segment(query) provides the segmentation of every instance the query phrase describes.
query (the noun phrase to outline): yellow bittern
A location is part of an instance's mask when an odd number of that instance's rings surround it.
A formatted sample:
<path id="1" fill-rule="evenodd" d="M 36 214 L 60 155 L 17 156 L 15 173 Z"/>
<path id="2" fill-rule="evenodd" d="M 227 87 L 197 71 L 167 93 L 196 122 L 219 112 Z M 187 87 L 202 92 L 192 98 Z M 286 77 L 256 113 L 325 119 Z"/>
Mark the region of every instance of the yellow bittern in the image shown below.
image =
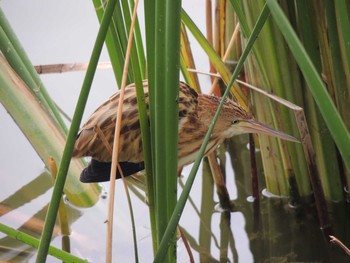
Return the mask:
<path id="1" fill-rule="evenodd" d="M 112 155 L 111 150 L 113 143 L 118 104 L 120 95 L 117 91 L 91 115 L 78 134 L 74 148 L 73 157 L 91 156 L 92 159 L 88 167 L 83 170 L 80 180 L 84 182 L 100 182 L 109 180 Z M 178 140 L 178 167 L 194 162 L 208 128 L 221 100 L 219 97 L 203 94 L 199 94 L 187 84 L 180 82 L 178 102 L 179 111 Z M 144 161 L 135 86 L 131 83 L 125 90 L 122 118 L 122 125 L 120 133 L 119 156 L 119 164 L 125 177 L 144 169 Z M 253 119 L 252 115 L 244 110 L 240 105 L 230 99 L 226 99 L 205 152 L 205 156 L 213 151 L 225 139 L 237 135 L 247 133 L 258 133 L 278 137 L 285 140 L 297 142 L 295 138 L 263 124 Z M 143 82 L 147 108 L 148 106 L 148 81 Z M 116 178 L 120 178 L 119 171 Z"/>

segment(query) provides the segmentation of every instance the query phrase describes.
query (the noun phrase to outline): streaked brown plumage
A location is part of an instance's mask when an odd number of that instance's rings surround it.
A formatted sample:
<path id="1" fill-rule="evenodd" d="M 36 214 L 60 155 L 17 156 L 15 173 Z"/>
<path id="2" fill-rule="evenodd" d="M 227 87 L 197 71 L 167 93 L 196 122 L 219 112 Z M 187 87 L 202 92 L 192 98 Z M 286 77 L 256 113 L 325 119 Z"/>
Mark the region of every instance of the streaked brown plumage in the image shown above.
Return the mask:
<path id="1" fill-rule="evenodd" d="M 185 83 L 181 82 L 180 86 L 178 102 L 179 106 L 179 130 L 178 153 L 178 166 L 181 167 L 194 161 L 213 117 L 220 102 L 221 98 L 214 96 L 199 94 Z M 74 147 L 73 157 L 91 156 L 96 163 L 107 163 L 111 162 L 111 153 L 110 148 L 113 144 L 115 124 L 119 99 L 119 91 L 113 95 L 95 111 L 84 125 L 80 131 Z M 254 120 L 251 114 L 246 112 L 242 107 L 230 99 L 226 99 L 206 150 L 206 155 L 212 151 L 225 139 L 243 133 L 262 133 L 282 138 L 286 140 L 297 141 L 294 137 L 275 130 Z M 125 93 L 122 117 L 122 126 L 120 135 L 119 158 L 119 162 L 131 163 L 138 164 L 143 162 L 143 156 L 135 87 L 132 84 L 125 88 Z M 148 104 L 148 83 L 144 80 L 144 89 L 147 106 Z"/>

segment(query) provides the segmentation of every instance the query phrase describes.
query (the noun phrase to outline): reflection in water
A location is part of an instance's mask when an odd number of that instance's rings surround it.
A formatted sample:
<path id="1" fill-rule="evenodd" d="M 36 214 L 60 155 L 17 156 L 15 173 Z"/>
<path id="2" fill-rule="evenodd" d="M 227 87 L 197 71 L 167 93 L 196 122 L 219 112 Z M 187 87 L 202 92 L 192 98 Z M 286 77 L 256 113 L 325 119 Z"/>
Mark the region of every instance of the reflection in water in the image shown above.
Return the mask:
<path id="1" fill-rule="evenodd" d="M 202 174 L 197 176 L 191 196 L 180 223 L 191 247 L 195 262 L 346 262 L 350 259 L 339 247 L 329 244 L 325 239 L 319 227 L 316 211 L 313 202 L 291 207 L 287 198 L 268 198 L 260 193 L 260 202 L 248 202 L 247 198 L 252 195 L 249 159 L 249 152 L 246 148 L 246 141 L 241 137 L 227 144 L 230 154 L 224 153 L 225 147 L 220 147 L 221 155 L 220 167 L 226 167 L 227 192 L 233 200 L 235 209 L 232 213 L 223 209 L 217 209 L 219 200 L 209 168 L 208 160 L 203 161 Z M 13 194 L 1 201 L 0 208 L 0 222 L 37 237 L 41 232 L 51 190 L 51 177 L 44 172 L 19 189 L 12 189 Z M 99 201 L 94 207 L 82 209 L 67 205 L 72 232 L 71 237 L 71 253 L 94 262 L 104 261 L 105 224 L 107 201 L 105 197 L 109 194 L 104 191 Z M 117 185 L 117 196 L 114 249 L 114 259 L 126 262 L 134 258 L 130 220 L 123 190 L 118 180 Z M 144 203 L 143 195 L 132 195 L 138 237 L 139 257 L 141 262 L 150 262 L 152 258 L 151 237 L 147 213 L 148 209 Z M 0 239 L 0 261 L 34 262 L 36 249 L 1 234 Z M 334 227 L 334 235 L 346 244 L 350 244 L 350 220 L 348 203 L 330 204 L 330 210 Z M 181 240 L 178 240 L 178 262 L 189 262 L 189 257 Z M 52 244 L 57 247 L 61 247 L 62 237 L 58 225 L 54 232 L 55 237 Z M 265 189 L 263 176 L 259 176 L 259 190 Z M 180 180 L 185 180 L 189 167 L 183 171 L 184 177 Z M 57 259 L 50 258 L 49 262 L 57 262 Z M 6 187 L 7 181 L 3 181 L 3 187 Z"/>
<path id="2" fill-rule="evenodd" d="M 251 251 L 254 256 L 254 262 L 350 262 L 350 258 L 346 256 L 344 252 L 329 243 L 320 229 L 315 206 L 311 200 L 299 200 L 298 206 L 294 201 L 284 197 L 271 197 L 267 198 L 267 194 L 260 196 L 261 200 L 260 204 L 254 202 L 248 205 L 245 201 L 250 192 L 249 188 L 251 184 L 247 179 L 249 179 L 249 164 L 241 160 L 248 160 L 248 152 L 243 150 L 246 146 L 246 142 L 238 140 L 232 141 L 229 144 L 232 165 L 235 172 L 235 177 L 237 184 L 238 198 L 235 202 L 243 205 L 238 205 L 239 209 L 243 214 L 246 222 L 246 230 L 250 240 L 250 247 Z M 333 221 L 335 235 L 339 236 L 346 244 L 350 244 L 350 237 L 349 226 L 350 228 L 349 204 L 341 203 L 336 204 L 332 203 L 329 207 Z M 260 176 L 259 181 L 260 189 L 264 189 L 264 177 Z M 262 176 L 262 170 L 258 173 Z"/>
<path id="3" fill-rule="evenodd" d="M 43 204 L 40 199 L 41 196 L 45 196 L 45 199 L 48 200 L 47 190 L 48 192 L 52 186 L 52 180 L 50 176 L 47 172 L 44 172 L 16 191 L 7 198 L 1 201 L 0 206 L 0 211 L 1 223 L 8 225 L 37 238 L 39 238 L 43 227 L 48 205 L 47 203 Z M 33 257 L 33 253 L 37 250 L 28 245 L 6 236 L 0 239 L 0 262 L 7 261 L 24 262 Z M 74 222 L 77 218 L 81 216 L 82 213 L 70 206 L 67 206 L 70 220 L 70 223 Z M 69 251 L 69 237 L 62 237 L 63 250 Z M 56 237 L 60 235 L 60 229 L 58 223 L 54 229 L 53 236 Z M 40 205 L 44 205 L 41 208 Z M 37 212 L 32 212 L 37 210 Z"/>

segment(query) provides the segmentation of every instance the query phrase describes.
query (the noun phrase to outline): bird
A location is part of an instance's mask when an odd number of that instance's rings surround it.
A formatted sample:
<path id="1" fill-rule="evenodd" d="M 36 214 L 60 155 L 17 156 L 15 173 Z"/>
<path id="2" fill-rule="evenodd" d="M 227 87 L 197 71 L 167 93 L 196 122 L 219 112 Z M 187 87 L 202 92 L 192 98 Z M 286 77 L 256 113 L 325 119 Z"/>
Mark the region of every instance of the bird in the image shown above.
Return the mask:
<path id="1" fill-rule="evenodd" d="M 91 157 L 90 164 L 81 172 L 80 181 L 84 183 L 102 182 L 110 180 L 112 153 L 111 148 L 113 144 L 120 92 L 118 91 L 96 109 L 79 131 L 74 146 L 73 157 L 77 158 L 84 157 Z M 195 161 L 203 140 L 206 134 L 222 98 L 217 96 L 198 93 L 186 83 L 179 81 L 179 94 L 177 99 L 179 112 L 178 117 L 178 167 L 180 168 Z M 144 160 L 138 110 L 135 84 L 130 84 L 125 88 L 123 105 L 122 122 L 120 133 L 119 154 L 118 162 L 125 177 L 134 174 L 144 169 Z M 264 134 L 280 138 L 287 141 L 300 142 L 294 137 L 284 133 L 255 120 L 252 115 L 232 99 L 226 98 L 205 151 L 205 156 L 214 151 L 218 145 L 226 139 L 239 134 L 252 133 Z M 146 107 L 149 109 L 148 82 L 146 79 L 143 83 Z M 118 170 L 116 177 L 121 178 Z"/>

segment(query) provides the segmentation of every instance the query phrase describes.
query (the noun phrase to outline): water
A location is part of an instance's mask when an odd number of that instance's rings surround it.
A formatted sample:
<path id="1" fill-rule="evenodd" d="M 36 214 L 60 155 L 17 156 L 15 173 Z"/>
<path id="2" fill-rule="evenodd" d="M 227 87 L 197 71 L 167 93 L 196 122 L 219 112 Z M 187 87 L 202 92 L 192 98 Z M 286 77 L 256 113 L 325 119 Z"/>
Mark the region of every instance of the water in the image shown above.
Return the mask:
<path id="1" fill-rule="evenodd" d="M 262 195 L 260 207 L 256 207 L 254 203 L 246 201 L 247 194 L 243 187 L 238 187 L 243 181 L 235 181 L 235 185 L 228 184 L 228 189 L 236 207 L 234 212 L 227 212 L 217 209 L 218 199 L 210 176 L 205 172 L 196 178 L 190 201 L 187 204 L 180 224 L 188 239 L 196 262 L 346 262 L 348 258 L 342 250 L 335 246 L 327 243 L 319 227 L 315 209 L 312 205 L 296 209 L 289 206 L 286 198 L 267 198 Z M 5 197 L 1 194 L 1 223 L 5 224 L 36 236 L 40 234 L 47 206 L 51 193 L 51 180 L 48 174 L 45 172 L 33 178 L 31 183 L 23 184 L 19 189 L 12 186 L 12 180 L 7 180 L 2 185 L 2 189 L 9 189 L 15 194 Z M 85 209 L 74 207 L 67 202 L 71 224 L 70 246 L 72 254 L 85 258 L 92 262 L 100 262 L 104 260 L 106 226 L 105 224 L 108 201 L 105 197 L 108 193 L 108 183 L 104 183 L 100 199 L 95 206 Z M 123 185 L 118 180 L 116 190 L 116 199 L 113 248 L 114 262 L 133 262 L 133 243 L 130 220 Z M 148 217 L 148 209 L 143 200 L 131 194 L 135 218 L 140 262 L 150 262 L 152 258 L 151 235 Z M 35 262 L 35 249 L 0 234 L 0 260 L 15 262 Z M 344 204 L 333 204 L 331 214 L 334 224 L 335 236 L 345 243 L 349 243 L 349 208 Z M 182 239 L 178 243 L 178 262 L 189 262 L 187 254 Z M 61 238 L 58 227 L 52 245 L 61 248 Z M 47 262 L 58 262 L 56 258 L 49 257 Z M 236 194 L 231 190 L 237 187 Z M 188 167 L 183 173 L 188 173 Z"/>
<path id="2" fill-rule="evenodd" d="M 349 262 L 349 257 L 339 248 L 326 242 L 318 223 L 315 208 L 311 205 L 294 208 L 289 206 L 287 198 L 267 197 L 261 194 L 260 206 L 250 200 L 249 154 L 246 148 L 246 139 L 242 137 L 234 142 L 235 153 L 225 154 L 222 163 L 226 170 L 228 192 L 235 206 L 234 212 L 228 212 L 218 208 L 218 199 L 212 179 L 204 163 L 194 183 L 191 198 L 187 204 L 180 222 L 192 249 L 196 262 Z M 34 64 L 87 62 L 89 57 L 98 26 L 94 11 L 90 2 L 82 1 L 43 1 L 17 2 L 2 0 L 1 6 L 11 23 Z M 35 236 L 39 237 L 48 203 L 52 193 L 51 179 L 46 171 L 42 162 L 5 110 L 0 105 L 0 124 L 7 129 L 0 129 L 0 154 L 1 158 L 0 173 L 1 180 L 0 193 L 0 222 Z M 71 253 L 94 262 L 103 262 L 105 254 L 106 218 L 108 202 L 108 183 L 104 183 L 99 201 L 92 207 L 83 209 L 66 202 L 71 223 L 70 247 Z M 133 249 L 132 228 L 123 185 L 119 180 L 116 185 L 116 198 L 113 249 L 113 262 L 133 262 Z M 43 76 L 43 80 L 52 97 L 68 114 L 72 115 L 79 90 L 84 76 L 83 72 Z M 152 258 L 151 235 L 147 208 L 142 197 L 131 194 L 135 219 L 140 262 L 150 262 Z M 34 262 L 36 250 L 22 243 L 7 237 L 0 233 L 0 261 L 21 262 Z M 84 119 L 115 90 L 115 82 L 111 71 L 104 70 L 97 72 Z M 349 204 L 330 204 L 334 235 L 346 244 L 350 245 L 350 227 Z M 190 262 L 182 240 L 178 240 L 178 262 Z M 184 2 L 185 8 L 204 14 L 204 5 L 191 2 Z M 57 226 L 52 246 L 61 247 L 62 237 Z M 195 16 L 195 22 L 204 28 L 204 22 L 201 16 Z M 191 167 L 185 167 L 182 180 L 186 180 Z M 195 56 L 205 58 L 199 48 L 195 48 Z M 200 64 L 203 71 L 207 70 L 207 62 L 203 60 Z M 263 178 L 259 178 L 261 191 L 265 188 Z M 103 52 L 101 61 L 108 60 L 107 52 Z M 60 262 L 56 258 L 49 257 L 47 262 Z M 208 83 L 208 77 L 201 77 L 201 83 Z"/>

